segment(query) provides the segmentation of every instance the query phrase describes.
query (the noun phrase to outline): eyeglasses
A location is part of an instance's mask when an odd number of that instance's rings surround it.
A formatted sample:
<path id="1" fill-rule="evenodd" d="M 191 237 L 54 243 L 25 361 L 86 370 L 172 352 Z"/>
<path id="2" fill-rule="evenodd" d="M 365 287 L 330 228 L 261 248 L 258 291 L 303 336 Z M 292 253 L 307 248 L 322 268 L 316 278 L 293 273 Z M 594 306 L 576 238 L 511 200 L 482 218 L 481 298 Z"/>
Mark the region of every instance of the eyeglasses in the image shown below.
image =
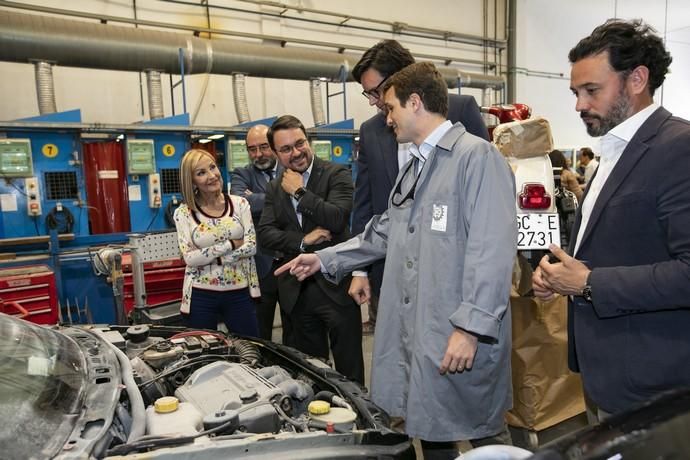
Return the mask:
<path id="1" fill-rule="evenodd" d="M 383 84 L 387 81 L 389 77 L 386 77 L 374 88 L 370 90 L 365 90 L 360 93 L 364 96 L 364 97 L 368 99 L 372 98 L 376 100 L 380 99 L 381 95 L 379 91 Z"/>
<path id="2" fill-rule="evenodd" d="M 292 153 L 293 149 L 296 149 L 300 151 L 304 148 L 305 148 L 307 144 L 307 140 L 305 139 L 301 139 L 291 145 L 287 145 L 281 146 L 278 150 L 277 148 L 278 153 L 285 155 Z"/>
<path id="3" fill-rule="evenodd" d="M 247 151 L 250 153 L 254 154 L 261 150 L 262 152 L 266 152 L 271 150 L 270 145 L 267 143 L 262 143 L 264 144 L 249 146 L 247 147 Z"/>

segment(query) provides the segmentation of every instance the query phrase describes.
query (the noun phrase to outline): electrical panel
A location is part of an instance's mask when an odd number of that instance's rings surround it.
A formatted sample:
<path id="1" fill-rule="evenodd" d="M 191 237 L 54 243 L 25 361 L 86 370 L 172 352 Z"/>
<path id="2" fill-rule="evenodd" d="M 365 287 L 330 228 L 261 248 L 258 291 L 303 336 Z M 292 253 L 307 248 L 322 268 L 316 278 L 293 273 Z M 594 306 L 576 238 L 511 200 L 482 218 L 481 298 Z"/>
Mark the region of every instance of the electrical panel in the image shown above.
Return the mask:
<path id="1" fill-rule="evenodd" d="M 316 157 L 326 161 L 331 161 L 332 142 L 328 140 L 315 140 L 311 142 L 312 148 Z"/>
<path id="2" fill-rule="evenodd" d="M 148 174 L 148 184 L 149 206 L 151 208 L 160 208 L 161 206 L 162 200 L 160 176 L 158 173 Z"/>
<path id="3" fill-rule="evenodd" d="M 245 167 L 250 162 L 248 152 L 247 152 L 245 140 L 228 140 L 227 143 L 228 149 L 227 170 L 230 172 L 237 168 Z"/>
<path id="4" fill-rule="evenodd" d="M 40 194 L 38 178 L 36 177 L 26 177 L 25 180 L 25 188 L 27 207 L 27 214 L 30 216 L 38 216 L 42 214 Z"/>
<path id="5" fill-rule="evenodd" d="M 128 165 L 128 174 L 136 175 L 137 174 L 152 174 L 156 172 L 155 161 L 154 141 L 150 139 L 128 139 L 127 143 Z"/>
<path id="6" fill-rule="evenodd" d="M 33 176 L 33 165 L 32 158 L 31 143 L 29 139 L 7 138 L 9 139 L 0 139 L 0 176 L 5 177 L 29 177 Z"/>

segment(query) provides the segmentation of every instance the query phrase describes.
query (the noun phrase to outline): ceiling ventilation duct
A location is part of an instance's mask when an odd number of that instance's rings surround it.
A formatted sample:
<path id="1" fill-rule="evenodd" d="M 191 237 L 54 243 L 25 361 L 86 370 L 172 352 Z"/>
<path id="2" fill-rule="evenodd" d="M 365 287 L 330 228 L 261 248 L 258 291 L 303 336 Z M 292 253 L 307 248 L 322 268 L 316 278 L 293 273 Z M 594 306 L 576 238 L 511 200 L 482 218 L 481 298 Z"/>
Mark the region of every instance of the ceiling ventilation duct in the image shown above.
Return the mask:
<path id="1" fill-rule="evenodd" d="M 320 79 L 311 79 L 310 82 L 310 96 L 313 119 L 314 119 L 314 126 L 320 126 L 326 124 L 326 121 L 324 116 L 323 105 L 322 93 L 321 88 L 322 88 Z"/>
<path id="2" fill-rule="evenodd" d="M 161 76 L 160 72 L 153 70 L 147 70 L 146 73 L 147 81 L 148 97 L 149 115 L 151 120 L 160 119 L 164 117 Z"/>
<path id="3" fill-rule="evenodd" d="M 39 111 L 41 115 L 53 113 L 57 112 L 56 105 L 52 68 L 53 64 L 43 61 L 34 62 L 37 96 Z"/>
<path id="4" fill-rule="evenodd" d="M 34 60 L 50 61 L 63 66 L 106 69 L 138 72 L 153 68 L 165 73 L 180 74 L 179 54 L 182 49 L 185 74 L 209 73 L 230 75 L 237 73 L 258 77 L 301 80 L 321 78 L 331 81 L 351 81 L 350 70 L 361 55 L 349 55 L 296 46 L 289 47 L 267 46 L 257 42 L 223 39 L 208 40 L 183 34 L 140 28 L 134 28 L 20 13 L 2 9 L 0 13 L 0 60 L 25 63 Z M 448 67 L 439 67 L 449 87 L 502 88 L 505 80 L 500 76 L 471 73 Z"/>
<path id="5" fill-rule="evenodd" d="M 349 70 L 349 59 L 341 54 L 300 47 L 287 47 L 267 46 L 256 42 L 222 39 L 209 40 L 184 34 L 147 29 L 126 27 L 43 16 L 24 14 L 3 10 L 0 14 L 0 61 L 27 62 L 31 60 L 49 61 L 64 66 L 130 71 L 144 71 L 152 68 L 170 74 L 180 74 L 180 49 L 182 53 L 185 74 L 209 73 L 230 75 L 237 73 L 259 77 L 302 80 L 321 77 L 340 82 L 347 77 Z"/>
<path id="6" fill-rule="evenodd" d="M 241 124 L 251 121 L 249 113 L 246 94 L 245 75 L 240 73 L 233 74 L 233 89 L 234 103 L 238 122 Z"/>

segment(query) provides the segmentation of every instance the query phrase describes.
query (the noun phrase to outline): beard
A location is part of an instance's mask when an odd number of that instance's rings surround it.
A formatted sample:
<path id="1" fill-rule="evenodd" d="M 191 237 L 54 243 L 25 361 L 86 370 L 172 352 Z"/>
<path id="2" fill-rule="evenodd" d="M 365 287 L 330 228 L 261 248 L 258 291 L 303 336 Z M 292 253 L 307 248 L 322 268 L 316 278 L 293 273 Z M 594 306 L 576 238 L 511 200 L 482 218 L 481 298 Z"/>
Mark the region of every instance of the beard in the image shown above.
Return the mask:
<path id="1" fill-rule="evenodd" d="M 260 157 L 262 158 L 258 158 L 252 162 L 254 166 L 258 169 L 262 171 L 265 171 L 271 169 L 275 166 L 276 162 L 276 158 L 270 158 Z"/>
<path id="2" fill-rule="evenodd" d="M 591 121 L 585 121 L 586 128 L 589 135 L 593 137 L 597 137 L 605 135 L 612 129 L 624 121 L 629 117 L 630 107 L 630 98 L 622 87 L 618 98 L 607 113 L 603 116 L 597 115 L 584 111 L 580 114 L 581 118 L 589 118 Z M 598 120 L 598 123 L 593 123 L 592 120 Z"/>

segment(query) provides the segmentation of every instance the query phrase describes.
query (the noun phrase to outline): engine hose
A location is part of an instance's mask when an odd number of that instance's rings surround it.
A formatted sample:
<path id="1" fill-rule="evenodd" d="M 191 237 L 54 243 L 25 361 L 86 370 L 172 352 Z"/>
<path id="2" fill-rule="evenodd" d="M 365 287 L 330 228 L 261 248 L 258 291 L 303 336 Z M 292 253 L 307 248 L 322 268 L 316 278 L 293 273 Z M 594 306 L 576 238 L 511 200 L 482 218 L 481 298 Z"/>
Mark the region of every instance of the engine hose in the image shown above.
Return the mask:
<path id="1" fill-rule="evenodd" d="M 290 424 L 294 426 L 298 430 L 303 432 L 308 431 L 308 424 L 300 422 L 288 416 L 286 412 L 281 408 L 279 403 L 275 402 L 274 401 L 273 406 L 281 418 Z"/>
<path id="2" fill-rule="evenodd" d="M 141 394 L 133 377 L 133 370 L 128 357 L 112 343 L 108 340 L 104 340 L 110 347 L 116 355 L 120 364 L 123 381 L 130 401 L 132 418 L 131 425 L 131 429 L 128 438 L 128 443 L 144 435 L 146 426 L 146 418 L 145 405 Z M 98 329 L 96 332 L 101 333 Z"/>
<path id="3" fill-rule="evenodd" d="M 314 399 L 319 400 L 326 401 L 336 406 L 345 408 L 352 411 L 353 410 L 350 404 L 346 402 L 343 398 L 329 391 L 319 391 L 315 396 Z"/>
<path id="4" fill-rule="evenodd" d="M 242 340 L 236 340 L 233 345 L 239 355 L 241 360 L 254 367 L 261 359 L 261 355 L 258 347 L 250 342 Z"/>

